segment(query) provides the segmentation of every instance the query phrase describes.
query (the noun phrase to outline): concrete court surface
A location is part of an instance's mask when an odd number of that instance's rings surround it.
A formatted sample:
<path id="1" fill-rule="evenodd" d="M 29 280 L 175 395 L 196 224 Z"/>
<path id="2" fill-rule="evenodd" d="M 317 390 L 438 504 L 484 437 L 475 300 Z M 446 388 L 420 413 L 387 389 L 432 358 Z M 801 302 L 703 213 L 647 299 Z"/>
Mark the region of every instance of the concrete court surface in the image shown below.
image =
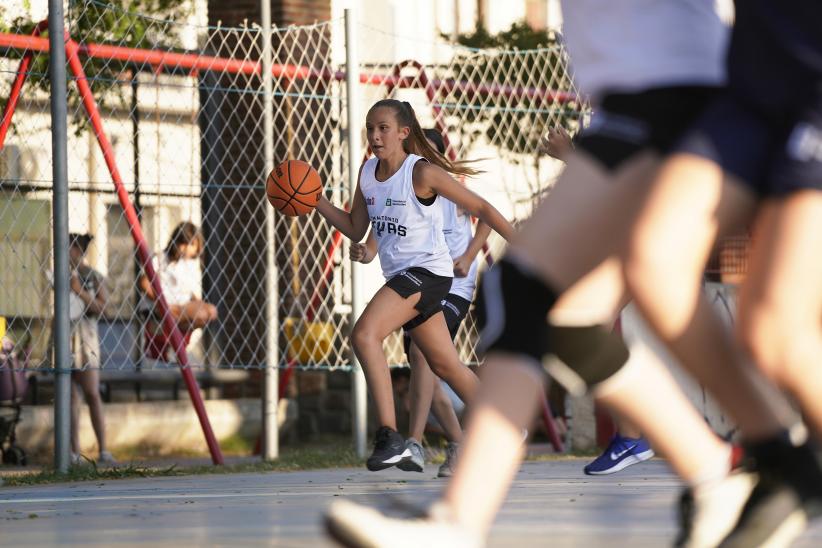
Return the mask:
<path id="1" fill-rule="evenodd" d="M 333 546 L 324 538 L 319 521 L 320 511 L 337 495 L 359 501 L 381 501 L 387 494 L 420 503 L 434 498 L 444 483 L 435 478 L 436 465 L 428 465 L 424 474 L 405 473 L 395 469 L 372 474 L 363 469 L 345 469 L 293 472 L 211 475 L 90 482 L 23 487 L 0 487 L 0 546 L 206 546 Z M 491 536 L 490 547 L 525 546 L 670 546 L 676 527 L 673 510 L 680 486 L 662 461 L 654 459 L 613 475 L 593 478 L 582 475 L 583 459 L 524 463 Z M 795 545 L 801 547 L 822 546 L 822 524 L 816 524 Z"/>

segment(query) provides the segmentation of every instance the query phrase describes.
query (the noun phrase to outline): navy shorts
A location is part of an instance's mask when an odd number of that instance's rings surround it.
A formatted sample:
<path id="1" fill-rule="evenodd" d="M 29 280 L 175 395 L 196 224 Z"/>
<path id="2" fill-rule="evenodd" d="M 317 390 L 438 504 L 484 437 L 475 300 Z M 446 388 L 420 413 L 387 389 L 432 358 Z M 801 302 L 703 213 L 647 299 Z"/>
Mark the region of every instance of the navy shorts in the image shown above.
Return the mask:
<path id="1" fill-rule="evenodd" d="M 453 277 L 435 275 L 426 269 L 414 267 L 399 273 L 388 280 L 385 285 L 392 289 L 402 297 L 407 298 L 417 293 L 421 294 L 420 298 L 414 308 L 420 313 L 402 327 L 408 331 L 423 323 L 437 313 L 442 311 L 441 303 L 450 290 Z"/>
<path id="2" fill-rule="evenodd" d="M 455 294 L 449 293 L 441 303 L 441 307 L 452 341 L 454 340 L 464 319 L 467 315 L 470 308 L 471 302 Z M 403 334 L 403 344 L 406 355 L 408 355 L 411 342 L 410 332 L 406 329 Z"/>
<path id="3" fill-rule="evenodd" d="M 822 3 L 808 1 L 777 4 L 766 0 L 737 1 L 737 15 L 728 56 L 728 87 L 706 111 L 676 150 L 707 158 L 741 180 L 762 197 L 779 196 L 800 189 L 822 189 L 822 42 L 817 29 L 822 21 Z"/>
<path id="4" fill-rule="evenodd" d="M 697 155 L 714 162 L 749 186 L 762 197 L 779 196 L 799 189 L 813 189 L 822 190 L 822 100 L 797 109 L 795 116 L 782 120 L 774 120 L 735 96 L 730 90 L 709 109 L 679 147 L 680 151 Z"/>
<path id="5" fill-rule="evenodd" d="M 593 115 L 590 125 L 584 129 L 575 142 L 578 150 L 583 150 L 610 171 L 615 170 L 624 162 L 640 152 L 651 150 L 663 155 L 669 153 L 679 139 L 717 95 L 718 88 L 707 86 L 677 86 L 651 89 L 635 93 L 614 93 L 605 95 L 600 106 Z"/>

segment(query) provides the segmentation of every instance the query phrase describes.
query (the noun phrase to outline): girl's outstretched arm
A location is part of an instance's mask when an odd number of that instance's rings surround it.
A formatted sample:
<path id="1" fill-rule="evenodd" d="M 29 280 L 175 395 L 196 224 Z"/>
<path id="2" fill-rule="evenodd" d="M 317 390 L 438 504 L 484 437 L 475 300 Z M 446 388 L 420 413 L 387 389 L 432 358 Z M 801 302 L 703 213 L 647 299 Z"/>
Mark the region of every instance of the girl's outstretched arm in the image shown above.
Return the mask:
<path id="1" fill-rule="evenodd" d="M 498 210 L 487 201 L 456 181 L 450 174 L 441 168 L 427 162 L 417 162 L 414 168 L 413 176 L 415 192 L 422 197 L 432 194 L 438 194 L 450 200 L 488 225 L 509 242 L 515 233 L 512 226 Z"/>
<path id="2" fill-rule="evenodd" d="M 359 242 L 365 235 L 369 226 L 369 218 L 365 201 L 360 188 L 358 175 L 358 183 L 353 197 L 351 211 L 348 212 L 333 205 L 322 195 L 316 207 L 317 212 L 321 215 L 348 238 L 355 242 Z M 362 166 L 359 172 L 362 173 Z"/>

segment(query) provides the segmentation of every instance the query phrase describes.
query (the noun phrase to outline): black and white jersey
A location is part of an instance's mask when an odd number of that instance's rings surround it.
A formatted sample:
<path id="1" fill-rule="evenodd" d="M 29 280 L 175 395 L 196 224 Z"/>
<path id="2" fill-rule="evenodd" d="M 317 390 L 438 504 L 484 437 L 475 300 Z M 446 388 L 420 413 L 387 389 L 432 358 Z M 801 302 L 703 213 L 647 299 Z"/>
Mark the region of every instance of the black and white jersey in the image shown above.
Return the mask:
<path id="1" fill-rule="evenodd" d="M 435 275 L 453 277 L 453 265 L 443 232 L 443 210 L 438 196 L 431 205 L 422 205 L 415 194 L 413 184 L 413 170 L 417 161 L 427 161 L 421 156 L 409 154 L 398 171 L 385 181 L 378 181 L 375 174 L 379 159 L 371 158 L 364 164 L 360 178 L 360 188 L 366 202 L 372 230 L 377 242 L 380 262 L 386 280 L 400 272 L 413 267 L 423 268 Z"/>

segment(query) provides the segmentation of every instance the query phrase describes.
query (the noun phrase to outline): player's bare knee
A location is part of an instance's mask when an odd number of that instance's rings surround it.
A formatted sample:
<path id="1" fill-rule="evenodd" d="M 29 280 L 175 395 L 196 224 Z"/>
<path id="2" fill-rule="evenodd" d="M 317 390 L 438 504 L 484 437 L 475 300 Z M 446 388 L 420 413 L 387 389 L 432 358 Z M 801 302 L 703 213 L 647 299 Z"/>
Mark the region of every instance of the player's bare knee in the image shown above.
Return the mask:
<path id="1" fill-rule="evenodd" d="M 382 341 L 379 338 L 376 330 L 366 323 L 358 322 L 352 331 L 351 337 L 351 341 L 355 351 L 359 354 L 365 349 L 376 344 L 381 344 Z"/>
<path id="2" fill-rule="evenodd" d="M 463 367 L 462 363 L 457 360 L 449 359 L 448 355 L 437 353 L 426 357 L 429 367 L 434 374 L 441 378 L 447 379 L 452 377 L 452 375 L 456 373 L 458 369 Z"/>

